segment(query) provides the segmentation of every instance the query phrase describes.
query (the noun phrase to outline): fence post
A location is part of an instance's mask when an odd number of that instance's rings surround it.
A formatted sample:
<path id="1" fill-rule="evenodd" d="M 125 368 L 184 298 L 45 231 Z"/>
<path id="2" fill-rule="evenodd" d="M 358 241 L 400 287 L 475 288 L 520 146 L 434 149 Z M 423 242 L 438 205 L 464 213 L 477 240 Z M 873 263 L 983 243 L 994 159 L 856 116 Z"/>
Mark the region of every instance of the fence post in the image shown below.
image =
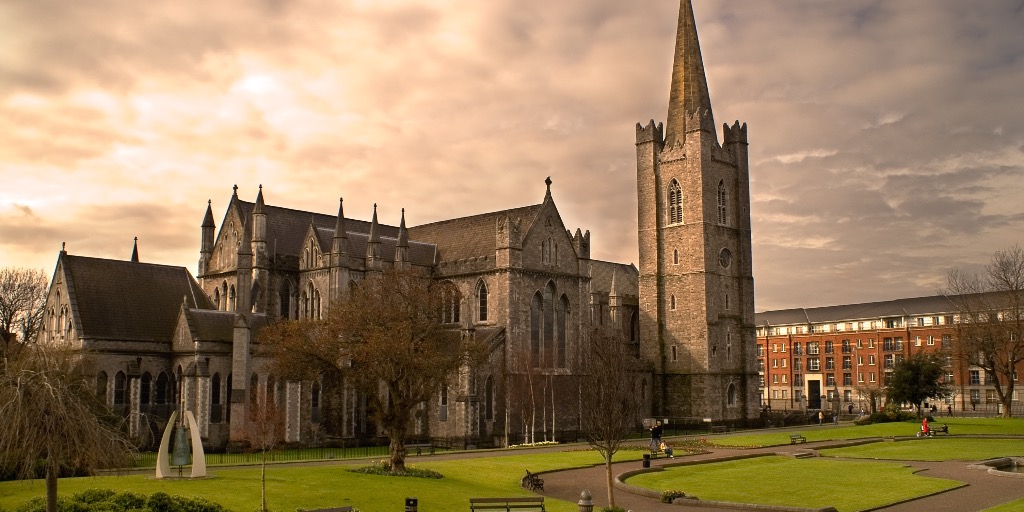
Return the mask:
<path id="1" fill-rule="evenodd" d="M 578 512 L 592 512 L 594 507 L 590 491 L 585 489 L 581 492 L 580 499 L 578 503 Z"/>

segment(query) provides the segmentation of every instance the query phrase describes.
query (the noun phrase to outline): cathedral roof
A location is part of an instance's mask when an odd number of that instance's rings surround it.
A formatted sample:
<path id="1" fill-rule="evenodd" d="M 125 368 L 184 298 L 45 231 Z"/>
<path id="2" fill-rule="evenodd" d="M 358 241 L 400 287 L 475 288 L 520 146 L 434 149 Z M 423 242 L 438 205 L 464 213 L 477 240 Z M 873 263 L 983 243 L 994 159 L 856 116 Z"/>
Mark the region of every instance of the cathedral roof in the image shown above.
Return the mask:
<path id="1" fill-rule="evenodd" d="M 149 341 L 171 341 L 183 297 L 189 308 L 214 309 L 213 305 L 188 270 L 184 267 L 77 256 L 61 254 L 60 261 L 68 291 L 70 305 L 78 321 L 80 337 L 114 340 Z"/>
<path id="2" fill-rule="evenodd" d="M 441 259 L 448 261 L 484 256 L 494 256 L 497 246 L 497 220 L 507 215 L 515 221 L 519 220 L 523 234 L 533 223 L 544 204 L 537 204 L 529 206 L 453 219 L 417 226 L 408 229 L 410 239 L 436 244 Z"/>
<path id="3" fill-rule="evenodd" d="M 263 211 L 266 215 L 267 233 L 265 238 L 270 251 L 276 251 L 276 255 L 299 256 L 311 217 L 313 223 L 318 229 L 318 235 L 321 239 L 321 246 L 329 250 L 338 216 L 298 210 L 268 205 L 264 205 Z M 345 224 L 348 233 L 369 233 L 370 223 L 346 217 Z M 255 207 L 254 203 L 238 200 L 237 203 L 243 220 L 249 218 Z M 377 228 L 380 236 L 398 237 L 398 227 L 378 224 Z M 319 235 L 322 228 L 330 234 L 326 245 L 322 244 L 323 235 Z M 349 254 L 364 254 L 354 252 L 350 249 Z"/>
<path id="4" fill-rule="evenodd" d="M 233 341 L 233 328 L 235 320 L 235 313 L 226 311 L 195 309 L 189 309 L 187 312 L 189 323 L 194 337 L 194 341 Z"/>
<path id="5" fill-rule="evenodd" d="M 638 296 L 638 269 L 632 264 L 626 264 L 596 260 L 592 260 L 591 292 L 611 292 L 612 278 L 614 273 L 616 291 L 619 296 Z"/>

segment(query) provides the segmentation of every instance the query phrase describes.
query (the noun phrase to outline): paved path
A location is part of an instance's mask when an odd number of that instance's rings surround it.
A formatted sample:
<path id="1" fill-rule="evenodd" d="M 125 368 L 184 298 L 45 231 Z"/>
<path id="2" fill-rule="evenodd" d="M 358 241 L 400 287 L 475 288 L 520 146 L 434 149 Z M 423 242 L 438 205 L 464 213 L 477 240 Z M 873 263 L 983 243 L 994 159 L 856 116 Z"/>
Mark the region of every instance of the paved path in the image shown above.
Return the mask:
<path id="1" fill-rule="evenodd" d="M 887 507 L 881 510 L 896 512 L 925 511 L 930 512 L 954 511 L 958 512 L 977 511 L 1024 497 L 1024 479 L 994 476 L 985 471 L 968 468 L 968 463 L 961 461 L 938 462 L 894 461 L 921 469 L 921 475 L 964 482 L 969 485 L 935 495 Z M 607 505 L 605 471 L 602 467 L 578 469 L 544 474 L 545 488 L 543 495 L 558 499 L 576 502 L 582 489 L 590 489 L 594 496 L 595 509 Z M 722 458 L 742 454 L 767 453 L 790 453 L 807 448 L 820 448 L 836 443 L 825 441 L 794 446 L 781 446 L 753 449 L 727 449 L 715 448 L 711 453 L 672 459 L 660 458 L 652 461 L 652 466 L 672 464 L 685 460 L 702 460 Z M 617 488 L 615 496 L 617 505 L 633 512 L 649 512 L 691 510 L 717 511 L 740 510 L 751 510 L 751 508 L 723 509 L 663 504 L 657 499 L 632 494 Z M 641 467 L 641 461 L 613 464 L 615 474 Z"/>

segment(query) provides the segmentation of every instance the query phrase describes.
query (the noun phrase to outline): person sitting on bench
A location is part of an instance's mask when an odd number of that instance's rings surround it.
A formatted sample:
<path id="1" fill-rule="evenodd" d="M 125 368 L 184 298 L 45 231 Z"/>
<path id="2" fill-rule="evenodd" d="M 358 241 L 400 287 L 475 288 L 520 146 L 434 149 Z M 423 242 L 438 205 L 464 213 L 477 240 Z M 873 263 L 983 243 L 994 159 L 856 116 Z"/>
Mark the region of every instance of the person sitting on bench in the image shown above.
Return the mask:
<path id="1" fill-rule="evenodd" d="M 672 448 L 667 445 L 666 443 L 662 442 L 660 446 L 661 451 L 665 453 L 665 455 L 669 457 L 670 458 L 674 458 Z"/>

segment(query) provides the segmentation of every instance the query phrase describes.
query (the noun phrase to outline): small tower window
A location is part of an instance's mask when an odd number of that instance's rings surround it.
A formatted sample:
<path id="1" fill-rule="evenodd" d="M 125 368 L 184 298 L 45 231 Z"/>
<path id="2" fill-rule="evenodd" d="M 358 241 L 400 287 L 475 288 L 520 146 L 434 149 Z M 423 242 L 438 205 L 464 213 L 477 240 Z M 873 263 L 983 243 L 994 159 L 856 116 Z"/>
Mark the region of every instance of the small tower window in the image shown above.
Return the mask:
<path id="1" fill-rule="evenodd" d="M 669 213 L 669 224 L 677 224 L 683 222 L 683 213 L 682 208 L 683 204 L 681 187 L 677 181 L 674 178 L 669 185 L 668 199 Z"/>
<path id="2" fill-rule="evenodd" d="M 720 181 L 718 189 L 718 223 L 721 225 L 727 225 L 727 206 L 728 196 L 724 181 Z"/>
<path id="3" fill-rule="evenodd" d="M 671 361 L 677 361 L 678 359 L 678 353 L 677 346 L 672 344 L 671 349 Z"/>
<path id="4" fill-rule="evenodd" d="M 678 265 L 679 263 L 679 252 L 676 248 L 673 252 L 673 264 Z"/>
<path id="5" fill-rule="evenodd" d="M 674 294 L 670 296 L 670 309 L 675 311 L 676 307 L 676 298 Z"/>

